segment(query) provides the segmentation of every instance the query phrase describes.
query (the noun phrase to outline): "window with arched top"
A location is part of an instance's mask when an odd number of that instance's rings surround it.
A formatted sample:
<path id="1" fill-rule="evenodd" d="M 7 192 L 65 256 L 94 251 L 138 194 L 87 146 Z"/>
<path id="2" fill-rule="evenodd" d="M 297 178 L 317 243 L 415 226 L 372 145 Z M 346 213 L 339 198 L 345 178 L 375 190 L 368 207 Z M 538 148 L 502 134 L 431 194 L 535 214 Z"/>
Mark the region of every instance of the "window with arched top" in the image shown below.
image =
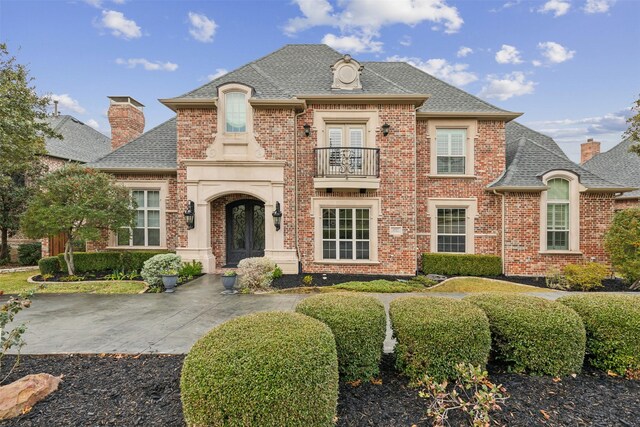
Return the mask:
<path id="1" fill-rule="evenodd" d="M 225 131 L 228 133 L 237 133 L 246 132 L 247 128 L 247 117 L 246 94 L 242 92 L 230 92 L 225 94 Z"/>
<path id="2" fill-rule="evenodd" d="M 570 200 L 570 184 L 568 180 L 561 178 L 552 178 L 547 183 L 548 188 L 547 199 L 547 250 L 570 250 L 570 242 L 569 238 L 571 225 L 570 216 L 571 203 Z"/>

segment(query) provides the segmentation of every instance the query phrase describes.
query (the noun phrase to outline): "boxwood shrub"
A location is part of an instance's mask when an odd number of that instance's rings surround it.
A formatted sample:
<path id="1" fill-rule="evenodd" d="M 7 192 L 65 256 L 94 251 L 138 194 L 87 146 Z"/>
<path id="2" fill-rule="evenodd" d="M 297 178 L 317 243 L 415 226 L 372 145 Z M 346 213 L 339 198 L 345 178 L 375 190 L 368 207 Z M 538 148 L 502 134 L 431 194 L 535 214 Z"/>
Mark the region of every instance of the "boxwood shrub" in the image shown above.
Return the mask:
<path id="1" fill-rule="evenodd" d="M 122 265 L 121 269 L 126 272 L 140 272 L 144 266 L 144 262 L 156 255 L 168 253 L 167 251 L 131 251 L 127 252 L 121 252 L 122 261 Z"/>
<path id="2" fill-rule="evenodd" d="M 107 251 L 103 252 L 74 252 L 74 261 L 76 272 L 80 273 L 102 271 L 111 271 L 115 270 L 127 272 L 139 272 L 143 269 L 144 262 L 156 255 L 167 253 L 166 251 L 132 251 L 128 252 L 112 251 Z M 58 255 L 59 262 L 63 271 L 67 269 L 63 253 Z"/>
<path id="3" fill-rule="evenodd" d="M 432 297 L 400 297 L 390 302 L 390 314 L 394 336 L 398 340 L 395 348 L 396 358 L 396 367 L 414 382 L 428 375 L 439 381 L 456 376 L 455 364 L 468 363 L 485 367 L 489 357 L 491 345 L 491 338 L 488 319 L 482 310 L 468 302 L 446 298 Z"/>
<path id="4" fill-rule="evenodd" d="M 335 340 L 328 326 L 317 320 L 298 313 L 262 312 L 236 318 L 216 327 L 195 343 L 184 361 L 180 384 L 184 416 L 188 426 L 310 426 L 332 426 L 336 412 L 338 392 L 338 366 Z"/>
<path id="5" fill-rule="evenodd" d="M 19 245 L 17 250 L 18 256 L 18 261 L 20 265 L 25 266 L 33 266 L 37 265 L 42 256 L 41 257 L 42 246 L 40 242 L 33 242 Z"/>
<path id="6" fill-rule="evenodd" d="M 378 375 L 386 331 L 386 314 L 384 306 L 377 298 L 365 295 L 325 294 L 310 297 L 300 302 L 296 307 L 296 311 L 319 320 L 328 325 L 335 336 L 340 373 L 346 381 L 367 380 Z"/>
<path id="7" fill-rule="evenodd" d="M 478 306 L 484 310 L 489 320 L 491 330 L 493 355 L 497 361 L 504 363 L 514 372 L 527 372 L 532 374 L 562 376 L 580 371 L 584 360 L 586 335 L 583 323 L 577 313 L 561 303 L 532 296 L 509 294 L 489 294 L 485 293 L 465 297 L 464 299 Z"/>
<path id="8" fill-rule="evenodd" d="M 583 320 L 587 335 L 587 361 L 594 367 L 622 375 L 627 374 L 636 376 L 640 371 L 640 297 L 625 295 L 600 295 L 573 295 L 560 298 L 559 302 L 575 310 Z"/>
<path id="9" fill-rule="evenodd" d="M 422 256 L 422 271 L 426 274 L 437 274 L 451 276 L 497 276 L 502 274 L 502 264 L 501 257 L 492 255 L 458 254 L 424 253 Z"/>
<path id="10" fill-rule="evenodd" d="M 38 261 L 39 270 L 42 275 L 49 274 L 53 275 L 61 271 L 61 268 L 59 260 L 57 256 L 50 257 L 46 257 L 42 258 Z"/>

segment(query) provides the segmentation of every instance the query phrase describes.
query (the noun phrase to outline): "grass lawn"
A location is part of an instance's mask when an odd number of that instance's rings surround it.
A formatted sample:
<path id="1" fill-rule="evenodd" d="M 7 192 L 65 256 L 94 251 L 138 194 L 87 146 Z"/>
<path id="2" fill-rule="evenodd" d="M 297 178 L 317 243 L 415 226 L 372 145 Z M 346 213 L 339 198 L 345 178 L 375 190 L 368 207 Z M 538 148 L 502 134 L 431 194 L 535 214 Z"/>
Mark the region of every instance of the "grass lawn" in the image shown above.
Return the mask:
<path id="1" fill-rule="evenodd" d="M 443 284 L 427 290 L 429 292 L 449 292 L 466 293 L 489 292 L 508 292 L 512 293 L 535 292 L 555 292 L 554 290 L 548 289 L 542 289 L 534 286 L 524 285 L 503 281 L 480 278 L 455 278 L 449 280 Z"/>
<path id="2" fill-rule="evenodd" d="M 107 294 L 136 294 L 142 291 L 145 287 L 144 282 L 116 281 L 107 281 L 97 282 L 80 283 L 68 282 L 52 282 L 46 283 L 42 289 L 38 289 L 36 293 L 84 293 Z M 23 272 L 0 274 L 0 289 L 6 294 L 16 294 L 33 289 L 41 285 L 27 282 L 28 277 L 35 275 L 38 271 L 29 271 Z"/>

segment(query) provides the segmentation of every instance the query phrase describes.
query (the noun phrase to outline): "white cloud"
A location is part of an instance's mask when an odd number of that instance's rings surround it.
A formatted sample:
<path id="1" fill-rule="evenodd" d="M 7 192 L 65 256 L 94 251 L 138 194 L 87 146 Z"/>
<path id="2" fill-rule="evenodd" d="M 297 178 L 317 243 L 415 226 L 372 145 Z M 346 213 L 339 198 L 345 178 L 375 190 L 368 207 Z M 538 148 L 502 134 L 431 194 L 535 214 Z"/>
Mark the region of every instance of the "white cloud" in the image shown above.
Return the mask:
<path id="1" fill-rule="evenodd" d="M 468 47 L 462 46 L 461 46 L 457 52 L 457 57 L 465 57 L 473 53 L 473 49 Z"/>
<path id="2" fill-rule="evenodd" d="M 541 52 L 542 56 L 546 59 L 546 64 L 556 64 L 561 63 L 567 61 L 571 59 L 575 56 L 576 50 L 569 50 L 565 47 L 555 42 L 544 42 L 538 44 L 538 48 Z M 544 65 L 542 61 L 533 61 L 534 66 L 539 66 Z"/>
<path id="3" fill-rule="evenodd" d="M 378 41 L 372 40 L 371 36 L 339 36 L 329 33 L 323 37 L 322 42 L 339 51 L 355 53 L 370 52 L 381 52 L 383 43 Z"/>
<path id="4" fill-rule="evenodd" d="M 82 0 L 86 3 L 94 7 L 98 8 L 102 8 L 104 1 L 105 0 Z M 125 3 L 125 0 L 110 0 L 114 3 L 120 5 Z"/>
<path id="5" fill-rule="evenodd" d="M 207 79 L 210 81 L 214 80 L 228 73 L 228 70 L 223 68 L 216 68 L 216 72 L 211 74 L 207 75 Z"/>
<path id="6" fill-rule="evenodd" d="M 399 61 L 406 62 L 438 78 L 448 82 L 456 86 L 464 86 L 479 79 L 476 74 L 467 70 L 469 65 L 460 63 L 452 64 L 444 59 L 429 59 L 424 61 L 415 57 L 407 57 L 393 56 L 386 59 L 388 61 Z"/>
<path id="7" fill-rule="evenodd" d="M 608 12 L 611 7 L 615 4 L 616 0 L 587 0 L 584 7 L 584 11 L 591 14 L 600 13 L 604 13 Z"/>
<path id="8" fill-rule="evenodd" d="M 97 130 L 100 128 L 99 123 L 94 119 L 90 119 L 85 122 L 88 126 L 89 126 Z"/>
<path id="9" fill-rule="evenodd" d="M 208 43 L 213 42 L 214 35 L 218 26 L 213 19 L 209 18 L 203 14 L 194 13 L 189 11 L 188 16 L 191 26 L 189 30 L 190 35 L 197 41 Z"/>
<path id="10" fill-rule="evenodd" d="M 523 1 L 521 0 L 512 0 L 505 2 L 503 5 L 498 8 L 491 9 L 490 12 L 497 13 L 495 12 L 500 12 L 503 10 L 511 8 L 518 5 Z"/>
<path id="11" fill-rule="evenodd" d="M 552 12 L 555 18 L 566 14 L 569 10 L 571 6 L 571 3 L 565 0 L 548 0 L 537 12 L 543 13 L 547 13 Z"/>
<path id="12" fill-rule="evenodd" d="M 153 62 L 148 60 L 144 58 L 128 58 L 130 59 L 117 58 L 115 62 L 120 65 L 124 65 L 128 68 L 135 68 L 140 64 L 146 71 L 175 71 L 178 67 L 178 65 L 174 63 L 157 61 Z"/>
<path id="13" fill-rule="evenodd" d="M 495 58 L 496 61 L 501 64 L 519 64 L 523 62 L 520 56 L 520 53 L 514 46 L 503 44 L 500 50 L 496 53 Z"/>
<path id="14" fill-rule="evenodd" d="M 126 39 L 138 38 L 142 36 L 141 28 L 137 25 L 135 21 L 126 18 L 123 13 L 110 10 L 102 10 L 102 17 L 101 26 L 107 29 L 111 30 L 112 35 Z"/>
<path id="15" fill-rule="evenodd" d="M 509 99 L 515 96 L 520 96 L 533 93 L 536 83 L 531 81 L 527 81 L 525 74 L 521 72 L 512 72 L 501 77 L 494 75 L 487 76 L 487 84 L 483 86 L 479 95 L 479 96 L 487 98 L 496 98 L 502 101 Z"/>
<path id="16" fill-rule="evenodd" d="M 406 35 L 398 42 L 403 46 L 411 46 L 412 42 L 412 38 L 410 36 Z"/>
<path id="17" fill-rule="evenodd" d="M 58 101 L 59 105 L 59 111 L 64 114 L 64 109 L 70 110 L 77 113 L 81 114 L 85 113 L 86 109 L 81 106 L 77 100 L 72 98 L 69 94 L 51 94 L 50 96 L 53 101 Z"/>

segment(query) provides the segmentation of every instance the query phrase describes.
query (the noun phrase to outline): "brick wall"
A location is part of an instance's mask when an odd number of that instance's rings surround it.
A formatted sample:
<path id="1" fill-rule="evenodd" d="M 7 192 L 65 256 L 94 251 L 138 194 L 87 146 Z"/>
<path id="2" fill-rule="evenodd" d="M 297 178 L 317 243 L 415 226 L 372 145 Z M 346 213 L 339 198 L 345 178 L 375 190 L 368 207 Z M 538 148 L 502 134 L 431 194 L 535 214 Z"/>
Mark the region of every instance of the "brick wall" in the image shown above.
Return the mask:
<path id="1" fill-rule="evenodd" d="M 111 128 L 111 145 L 114 150 L 122 146 L 136 138 L 142 134 L 145 126 L 145 118 L 143 113 L 139 108 L 127 103 L 111 103 L 108 112 L 108 117 Z"/>
<path id="2" fill-rule="evenodd" d="M 632 208 L 640 208 L 640 203 L 639 199 L 635 198 L 636 199 L 616 199 L 614 205 L 615 210 L 622 210 Z"/>

